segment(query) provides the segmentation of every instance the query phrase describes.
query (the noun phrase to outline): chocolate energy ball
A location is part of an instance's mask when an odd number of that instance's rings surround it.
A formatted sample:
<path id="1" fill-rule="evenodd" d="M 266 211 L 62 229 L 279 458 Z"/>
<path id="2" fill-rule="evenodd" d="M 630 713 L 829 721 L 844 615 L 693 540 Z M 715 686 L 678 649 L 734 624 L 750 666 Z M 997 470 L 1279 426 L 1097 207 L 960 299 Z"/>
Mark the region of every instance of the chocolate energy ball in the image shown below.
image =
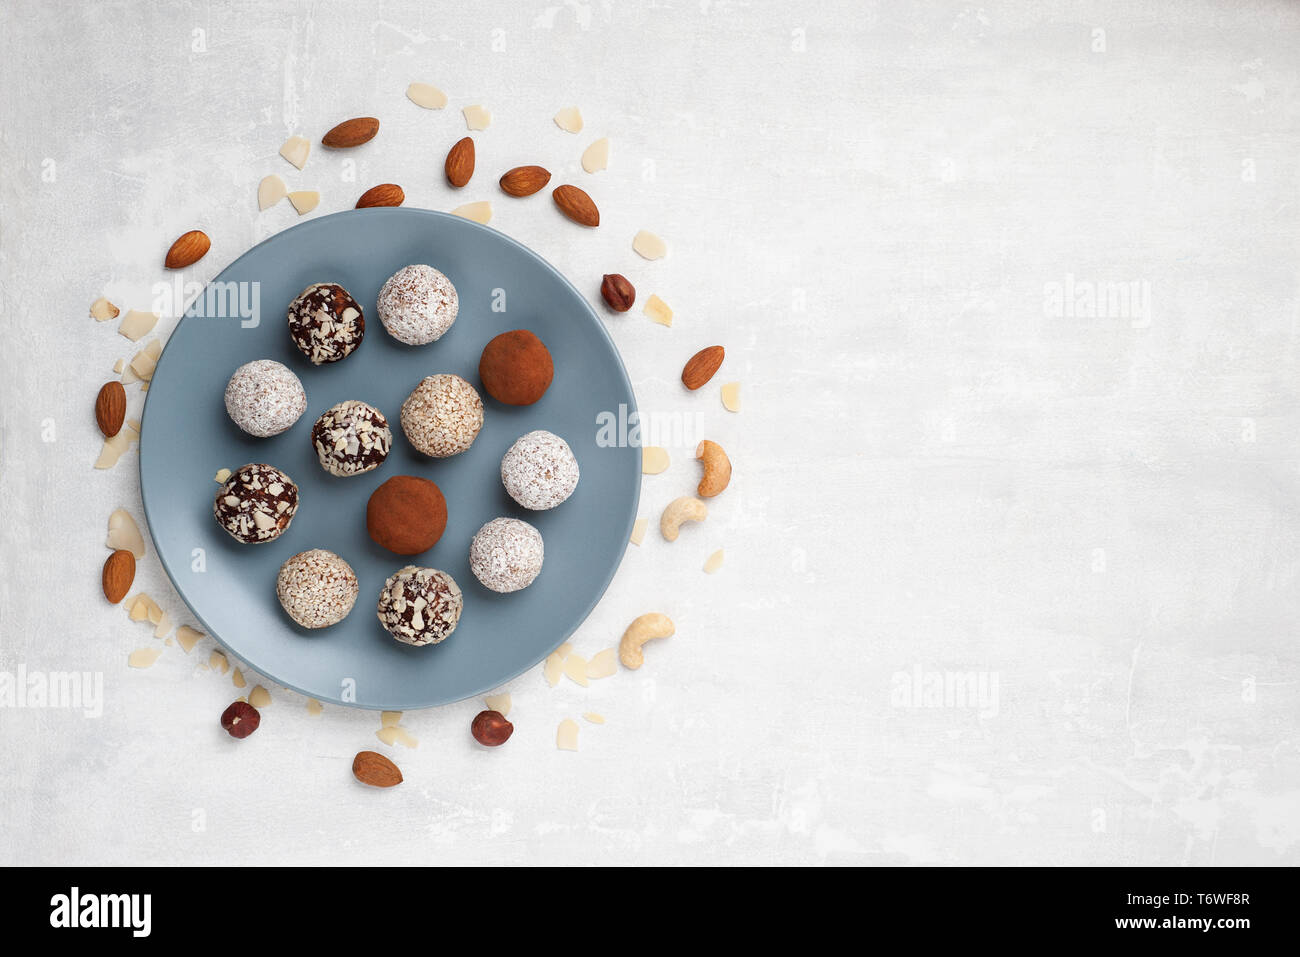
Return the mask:
<path id="1" fill-rule="evenodd" d="M 272 359 L 253 360 L 239 367 L 229 379 L 224 395 L 225 405 L 230 418 L 245 432 L 256 437 L 269 437 L 282 433 L 291 427 L 305 411 L 307 403 L 305 391 L 298 377 L 284 365 Z"/>
<path id="2" fill-rule="evenodd" d="M 444 640 L 455 630 L 463 610 L 463 596 L 452 576 L 438 569 L 406 566 L 387 579 L 377 605 L 377 614 L 381 623 L 398 641 L 415 646 L 435 644 Z"/>
<path id="3" fill-rule="evenodd" d="M 213 511 L 216 522 L 238 541 L 245 544 L 260 544 L 273 541 L 287 530 L 299 505 L 299 489 L 286 473 L 268 464 L 252 463 L 237 468 L 218 490 L 214 499 Z"/>
<path id="4" fill-rule="evenodd" d="M 284 562 L 280 569 L 277 580 L 277 596 L 286 613 L 300 626 L 311 629 L 329 627 L 343 620 L 351 612 L 359 592 L 357 577 L 349 564 L 335 553 L 322 549 L 314 549 L 298 553 Z"/>
<path id="5" fill-rule="evenodd" d="M 494 337 L 483 350 L 479 365 L 479 375 L 486 392 L 502 403 L 518 406 L 534 404 L 544 395 L 552 381 L 554 370 L 552 358 L 547 348 L 535 334 L 527 330 L 512 330 Z"/>
<path id="6" fill-rule="evenodd" d="M 387 332 L 399 341 L 409 345 L 423 345 L 437 340 L 450 329 L 458 314 L 458 297 L 455 287 L 445 275 L 429 265 L 413 264 L 402 268 L 387 280 L 381 289 L 377 301 L 378 315 Z"/>
<path id="7" fill-rule="evenodd" d="M 535 580 L 542 567 L 544 555 L 543 539 L 539 531 L 531 525 L 518 519 L 503 517 L 492 520 L 481 527 L 472 539 L 469 556 L 471 571 L 486 588 L 499 593 L 510 593 L 526 588 Z"/>
<path id="8" fill-rule="evenodd" d="M 385 416 L 377 408 L 358 400 L 348 400 L 333 406 L 318 418 L 312 429 L 312 442 L 322 467 L 333 476 L 346 477 L 362 474 L 378 467 L 388 456 L 392 443 L 392 434 Z"/>
<path id="9" fill-rule="evenodd" d="M 533 510 L 543 510 L 555 507 L 567 500 L 577 486 L 580 474 L 578 464 L 568 444 L 560 437 L 547 431 L 534 431 L 523 436 L 514 443 L 503 457 L 501 465 L 502 482 L 511 498 L 523 507 Z"/>
<path id="10" fill-rule="evenodd" d="M 446 501 L 438 486 L 428 479 L 400 474 L 389 479 L 378 487 L 371 495 L 366 508 L 367 531 L 376 543 L 397 554 L 413 556 L 429 549 L 440 539 L 446 527 L 447 517 Z"/>
<path id="11" fill-rule="evenodd" d="M 424 378 L 403 403 L 400 417 L 403 430 L 411 444 L 423 454 L 438 458 L 449 457 L 465 451 L 471 446 L 483 424 L 483 403 L 477 392 L 465 379 L 453 374 L 439 374 Z"/>
<path id="12" fill-rule="evenodd" d="M 365 321 L 361 307 L 342 286 L 332 283 L 315 283 L 302 291 L 291 303 L 287 311 L 288 326 L 291 337 L 298 349 L 315 365 L 335 362 L 344 359 L 360 346 L 365 332 Z"/>

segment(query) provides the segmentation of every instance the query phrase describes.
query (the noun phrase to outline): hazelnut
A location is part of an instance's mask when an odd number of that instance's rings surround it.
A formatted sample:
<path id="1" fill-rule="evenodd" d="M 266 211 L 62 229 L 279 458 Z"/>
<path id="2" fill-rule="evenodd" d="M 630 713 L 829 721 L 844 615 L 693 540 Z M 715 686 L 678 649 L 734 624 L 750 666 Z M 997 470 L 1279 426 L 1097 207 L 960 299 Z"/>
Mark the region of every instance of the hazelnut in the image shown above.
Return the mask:
<path id="1" fill-rule="evenodd" d="M 506 743 L 513 731 L 513 725 L 499 712 L 492 710 L 486 710 L 479 713 L 474 719 L 471 726 L 471 732 L 476 741 L 487 747 L 496 747 Z"/>
<path id="2" fill-rule="evenodd" d="M 234 738 L 241 739 L 251 735 L 260 725 L 260 712 L 250 704 L 242 701 L 235 701 L 222 714 L 220 720 L 221 726 Z"/>
<path id="3" fill-rule="evenodd" d="M 628 279 L 620 274 L 606 274 L 603 278 L 601 289 L 602 296 L 609 307 L 616 312 L 627 312 L 635 302 L 636 294 L 635 289 Z"/>

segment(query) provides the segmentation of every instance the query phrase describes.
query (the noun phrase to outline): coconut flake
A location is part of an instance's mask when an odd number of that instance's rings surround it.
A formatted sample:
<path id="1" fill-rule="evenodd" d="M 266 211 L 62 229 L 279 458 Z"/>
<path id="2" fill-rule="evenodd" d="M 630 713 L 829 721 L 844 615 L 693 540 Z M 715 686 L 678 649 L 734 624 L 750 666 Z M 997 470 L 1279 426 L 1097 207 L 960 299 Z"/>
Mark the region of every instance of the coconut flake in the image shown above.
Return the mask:
<path id="1" fill-rule="evenodd" d="M 634 251 L 647 260 L 657 260 L 663 258 L 667 253 L 667 246 L 665 241 L 657 235 L 646 230 L 641 230 L 635 236 L 632 244 Z"/>
<path id="2" fill-rule="evenodd" d="M 666 302 L 655 294 L 651 294 L 643 308 L 643 312 L 654 321 L 667 327 L 671 327 L 673 320 L 673 312 Z"/>
<path id="3" fill-rule="evenodd" d="M 425 109 L 442 109 L 447 105 L 448 99 L 447 95 L 437 88 L 429 84 L 414 82 L 407 87 L 406 96 L 415 104 Z"/>
<path id="4" fill-rule="evenodd" d="M 663 447 L 645 446 L 642 449 L 642 473 L 650 475 L 663 473 L 671 464 L 669 454 Z"/>
<path id="5" fill-rule="evenodd" d="M 648 526 L 648 519 L 644 518 L 639 518 L 635 520 L 630 538 L 630 542 L 635 545 L 640 546 L 643 542 Z"/>
<path id="6" fill-rule="evenodd" d="M 319 203 L 321 197 L 319 191 L 313 190 L 301 190 L 288 193 L 288 197 L 299 215 L 304 215 L 315 209 Z"/>
<path id="7" fill-rule="evenodd" d="M 279 151 L 280 155 L 301 171 L 304 166 L 310 153 L 311 142 L 301 136 L 291 136 L 283 145 Z"/>
<path id="8" fill-rule="evenodd" d="M 471 131 L 479 131 L 487 129 L 490 125 L 492 120 L 492 113 L 480 105 L 473 105 L 464 108 L 462 112 L 467 124 L 467 128 Z"/>
<path id="9" fill-rule="evenodd" d="M 133 309 L 128 311 L 126 316 L 122 321 L 118 330 L 119 334 L 132 341 L 137 341 L 152 330 L 159 320 L 159 314 Z"/>
<path id="10" fill-rule="evenodd" d="M 489 222 L 493 213 L 491 201 L 479 201 L 462 205 L 452 210 L 452 214 L 484 225 Z"/>
<path id="11" fill-rule="evenodd" d="M 198 642 L 205 634 L 187 625 L 181 625 L 176 632 L 176 638 L 178 643 L 187 654 L 191 652 Z"/>
<path id="12" fill-rule="evenodd" d="M 155 663 L 162 653 L 162 649 L 155 647 L 147 647 L 132 651 L 128 657 L 128 666 L 133 668 L 142 669 L 146 669 L 150 667 Z"/>
<path id="13" fill-rule="evenodd" d="M 561 750 L 578 751 L 578 741 L 579 727 L 575 721 L 566 718 L 558 725 L 556 740 L 557 748 Z"/>
<path id="14" fill-rule="evenodd" d="M 612 648 L 602 650 L 592 657 L 586 664 L 586 678 L 593 680 L 600 679 L 614 675 L 617 670 L 617 650 Z"/>
<path id="15" fill-rule="evenodd" d="M 608 166 L 610 155 L 610 142 L 608 138 L 602 138 L 593 142 L 583 153 L 581 159 L 581 164 L 584 170 L 589 173 L 594 173 L 605 170 Z"/>
<path id="16" fill-rule="evenodd" d="M 288 191 L 285 183 L 277 174 L 270 174 L 262 179 L 259 185 L 257 194 L 259 210 L 264 210 L 276 204 L 288 196 Z"/>
<path id="17" fill-rule="evenodd" d="M 132 516 L 125 509 L 119 508 L 110 513 L 108 524 L 108 534 L 105 545 L 112 550 L 125 549 L 130 551 L 137 560 L 143 559 L 145 555 L 145 545 L 138 527 Z"/>
<path id="18" fill-rule="evenodd" d="M 98 322 L 106 321 L 117 317 L 120 313 L 118 307 L 104 297 L 99 297 L 91 304 L 89 312 L 90 316 Z"/>

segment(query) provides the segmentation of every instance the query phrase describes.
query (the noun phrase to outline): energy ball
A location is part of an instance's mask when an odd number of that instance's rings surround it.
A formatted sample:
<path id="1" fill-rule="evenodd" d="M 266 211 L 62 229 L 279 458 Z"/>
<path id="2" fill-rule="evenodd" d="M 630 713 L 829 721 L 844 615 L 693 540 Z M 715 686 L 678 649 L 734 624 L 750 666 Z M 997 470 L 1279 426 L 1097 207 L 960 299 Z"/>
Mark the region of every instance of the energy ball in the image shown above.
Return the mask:
<path id="1" fill-rule="evenodd" d="M 499 593 L 511 593 L 527 587 L 535 580 L 542 567 L 544 555 L 543 539 L 539 531 L 531 525 L 518 519 L 503 517 L 492 520 L 481 527 L 472 539 L 469 557 L 471 571 L 486 588 Z"/>
<path id="2" fill-rule="evenodd" d="M 322 467 L 331 475 L 342 477 L 359 475 L 378 467 L 388 456 L 392 443 L 392 434 L 385 416 L 377 408 L 358 400 L 348 400 L 333 406 L 320 416 L 312 428 L 311 439 Z"/>
<path id="3" fill-rule="evenodd" d="M 387 280 L 381 289 L 377 301 L 378 316 L 388 333 L 399 341 L 409 345 L 421 345 L 433 342 L 445 334 L 455 321 L 458 311 L 458 297 L 455 287 L 443 273 L 428 265 L 414 264 L 402 268 Z"/>
<path id="4" fill-rule="evenodd" d="M 535 334 L 527 330 L 512 330 L 494 337 L 483 350 L 479 365 L 479 375 L 486 392 L 502 403 L 518 406 L 534 404 L 544 395 L 552 381 L 554 370 L 552 358 L 547 348 Z"/>
<path id="5" fill-rule="evenodd" d="M 287 530 L 299 505 L 299 489 L 286 473 L 270 465 L 255 463 L 245 465 L 234 471 L 216 493 L 213 508 L 214 518 L 232 537 L 244 544 L 260 544 L 273 541 Z"/>
<path id="6" fill-rule="evenodd" d="M 277 580 L 277 596 L 286 613 L 300 626 L 311 629 L 329 627 L 343 620 L 350 612 L 358 596 L 359 589 L 357 577 L 349 564 L 335 553 L 322 549 L 313 549 L 293 555 L 281 566 Z"/>
<path id="7" fill-rule="evenodd" d="M 225 405 L 230 418 L 245 432 L 256 437 L 270 437 L 284 432 L 294 424 L 306 409 L 307 401 L 305 391 L 298 377 L 284 365 L 273 360 L 261 359 L 241 365 L 229 379 L 225 392 Z"/>
<path id="8" fill-rule="evenodd" d="M 533 510 L 544 510 L 558 506 L 571 495 L 579 481 L 579 466 L 569 446 L 562 438 L 548 431 L 534 431 L 523 436 L 514 443 L 503 457 L 501 465 L 502 481 L 510 497 L 521 506 Z"/>
<path id="9" fill-rule="evenodd" d="M 303 290 L 291 303 L 287 311 L 288 326 L 292 340 L 299 350 L 315 365 L 335 362 L 344 359 L 360 346 L 365 330 L 365 322 L 361 307 L 342 285 L 331 283 L 315 283 Z"/>
<path id="10" fill-rule="evenodd" d="M 367 532 L 376 543 L 397 554 L 413 556 L 429 549 L 440 539 L 446 527 L 447 513 L 445 498 L 436 484 L 428 479 L 400 474 L 388 479 L 371 494 L 366 511 Z"/>
<path id="11" fill-rule="evenodd" d="M 380 623 L 399 641 L 416 647 L 444 641 L 456 628 L 463 608 L 462 592 L 452 577 L 442 570 L 407 565 L 387 579 L 378 602 L 377 613 Z"/>
<path id="12" fill-rule="evenodd" d="M 437 458 L 451 457 L 470 448 L 483 424 L 484 410 L 482 401 L 476 390 L 464 379 L 454 374 L 439 374 L 424 378 L 403 403 L 400 417 L 403 430 L 411 444 L 423 454 Z"/>

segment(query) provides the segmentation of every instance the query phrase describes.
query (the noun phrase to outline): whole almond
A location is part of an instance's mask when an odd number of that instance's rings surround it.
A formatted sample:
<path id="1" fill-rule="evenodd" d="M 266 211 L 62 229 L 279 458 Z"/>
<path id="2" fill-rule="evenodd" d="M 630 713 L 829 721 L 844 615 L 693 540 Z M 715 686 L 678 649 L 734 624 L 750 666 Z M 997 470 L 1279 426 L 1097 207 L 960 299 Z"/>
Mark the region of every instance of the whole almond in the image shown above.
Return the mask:
<path id="1" fill-rule="evenodd" d="M 355 147 L 363 144 L 374 138 L 378 131 L 380 124 L 378 118 L 368 117 L 357 117 L 345 121 L 332 128 L 322 139 L 322 144 L 327 147 L 338 149 Z"/>
<path id="2" fill-rule="evenodd" d="M 395 184 L 380 184 L 366 191 L 357 201 L 355 208 L 388 207 L 402 206 L 404 200 L 404 192 L 401 187 Z"/>
<path id="3" fill-rule="evenodd" d="M 130 589 L 134 579 L 136 563 L 132 552 L 125 549 L 119 549 L 110 554 L 103 567 L 102 576 L 102 586 L 105 597 L 112 604 L 119 604 Z"/>
<path id="4" fill-rule="evenodd" d="M 171 269 L 178 269 L 185 268 L 197 262 L 209 251 L 211 244 L 209 237 L 202 230 L 192 230 L 185 233 L 175 240 L 165 257 L 165 267 Z"/>
<path id="5" fill-rule="evenodd" d="M 445 161 L 445 174 L 448 181 L 453 187 L 459 188 L 464 186 L 471 180 L 475 166 L 475 148 L 473 138 L 466 136 L 455 143 L 449 151 Z"/>
<path id="6" fill-rule="evenodd" d="M 681 376 L 683 384 L 690 390 L 697 390 L 711 380 L 724 360 L 725 352 L 724 348 L 718 344 L 706 348 L 697 353 L 685 364 Z"/>
<path id="7" fill-rule="evenodd" d="M 115 436 L 122 428 L 126 411 L 126 393 L 123 385 L 118 379 L 104 383 L 99 392 L 95 404 L 95 419 L 102 433 L 108 438 Z"/>
<path id="8" fill-rule="evenodd" d="M 558 187 L 553 191 L 553 198 L 556 205 L 565 216 L 577 224 L 587 227 L 595 227 L 599 225 L 599 210 L 586 192 L 574 186 L 565 184 Z"/>
<path id="9" fill-rule="evenodd" d="M 531 195 L 539 191 L 549 183 L 551 175 L 544 167 L 532 165 L 512 168 L 502 175 L 499 182 L 501 189 L 509 195 L 516 197 L 523 197 Z"/>
<path id="10" fill-rule="evenodd" d="M 601 294 L 608 306 L 616 312 L 627 312 L 635 302 L 636 292 L 630 281 L 620 274 L 606 274 L 603 278 L 601 288 Z"/>
<path id="11" fill-rule="evenodd" d="M 354 758 L 352 769 L 357 780 L 364 784 L 382 788 L 392 787 L 402 782 L 403 778 L 399 769 L 393 762 L 383 755 L 372 751 L 361 751 Z"/>

